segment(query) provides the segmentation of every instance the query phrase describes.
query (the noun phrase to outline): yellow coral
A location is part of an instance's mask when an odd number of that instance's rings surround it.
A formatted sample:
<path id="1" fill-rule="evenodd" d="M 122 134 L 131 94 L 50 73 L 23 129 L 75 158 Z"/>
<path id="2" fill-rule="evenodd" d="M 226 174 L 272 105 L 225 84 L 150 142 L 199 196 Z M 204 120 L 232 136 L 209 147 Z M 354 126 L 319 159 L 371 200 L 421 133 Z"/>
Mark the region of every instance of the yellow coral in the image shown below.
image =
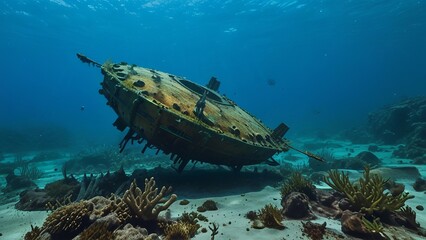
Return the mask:
<path id="1" fill-rule="evenodd" d="M 81 202 L 72 203 L 68 205 L 58 208 L 47 217 L 43 225 L 42 229 L 47 232 L 53 235 L 69 236 L 76 235 L 82 229 L 86 227 L 85 225 L 89 223 L 89 216 L 93 209 L 93 204 L 87 201 L 79 201 Z"/>
<path id="2" fill-rule="evenodd" d="M 349 180 L 348 174 L 340 173 L 336 170 L 329 170 L 329 177 L 325 177 L 324 181 L 335 190 L 344 194 L 356 211 L 360 211 L 365 213 L 371 215 L 377 212 L 394 211 L 398 210 L 405 205 L 405 201 L 414 197 L 405 192 L 399 194 L 395 196 L 390 195 L 388 192 L 384 193 L 384 186 L 388 180 L 384 180 L 382 176 L 376 174 L 371 176 L 369 167 L 365 167 L 364 175 L 360 178 L 356 184 L 351 183 Z"/>
<path id="3" fill-rule="evenodd" d="M 163 239 L 168 240 L 185 240 L 189 239 L 194 236 L 198 228 L 195 224 L 193 224 L 185 222 L 177 222 L 166 226 L 164 230 L 165 238 Z"/>

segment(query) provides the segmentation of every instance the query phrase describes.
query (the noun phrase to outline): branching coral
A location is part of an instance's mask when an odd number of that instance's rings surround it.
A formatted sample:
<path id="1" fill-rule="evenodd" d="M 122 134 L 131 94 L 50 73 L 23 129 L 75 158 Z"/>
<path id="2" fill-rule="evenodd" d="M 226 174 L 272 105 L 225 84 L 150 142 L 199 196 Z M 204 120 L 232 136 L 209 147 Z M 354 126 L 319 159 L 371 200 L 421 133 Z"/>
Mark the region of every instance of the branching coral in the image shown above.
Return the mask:
<path id="1" fill-rule="evenodd" d="M 155 182 L 154 178 L 149 179 L 145 179 L 145 188 L 143 192 L 138 186 L 137 188 L 136 180 L 133 181 L 129 189 L 125 192 L 123 196 L 123 200 L 129 207 L 134 214 L 139 218 L 146 221 L 158 219 L 157 218 L 160 212 L 166 210 L 170 205 L 176 201 L 177 197 L 174 193 L 167 200 L 162 199 L 171 192 L 171 187 L 167 188 L 163 186 L 158 194 L 158 188 L 155 187 Z M 163 205 L 158 205 L 159 203 L 163 203 Z"/>
<path id="2" fill-rule="evenodd" d="M 281 195 L 283 199 L 293 192 L 298 192 L 305 193 L 311 200 L 315 200 L 316 196 L 315 187 L 310 180 L 308 180 L 302 176 L 300 172 L 294 172 L 290 177 L 290 178 L 285 181 L 281 188 Z"/>
<path id="3" fill-rule="evenodd" d="M 405 192 L 392 197 L 388 192 L 384 193 L 384 187 L 387 181 L 382 176 L 377 174 L 371 175 L 369 167 L 365 167 L 364 175 L 354 184 L 350 182 L 348 174 L 340 173 L 336 170 L 329 170 L 329 177 L 325 177 L 324 181 L 335 190 L 345 195 L 345 196 L 353 207 L 355 211 L 360 211 L 369 215 L 373 215 L 375 213 L 398 210 L 405 205 L 405 201 L 414 197 Z"/>
<path id="4" fill-rule="evenodd" d="M 258 213 L 259 218 L 266 227 L 278 229 L 284 229 L 284 225 L 281 223 L 283 219 L 283 217 L 279 209 L 271 204 L 266 204 L 265 207 L 260 210 L 259 211 L 259 215 Z"/>
<path id="5" fill-rule="evenodd" d="M 407 206 L 403 207 L 402 207 L 398 213 L 403 216 L 406 220 L 407 222 L 406 227 L 413 228 L 411 229 L 416 229 L 421 226 L 420 225 L 420 224 L 416 222 L 416 213 L 411 207 Z"/>
<path id="6" fill-rule="evenodd" d="M 367 219 L 363 217 L 361 218 L 361 222 L 366 231 L 371 234 L 374 239 L 389 239 L 385 233 L 384 232 L 384 228 L 382 224 L 381 223 L 379 218 L 375 218 L 372 222 Z"/>

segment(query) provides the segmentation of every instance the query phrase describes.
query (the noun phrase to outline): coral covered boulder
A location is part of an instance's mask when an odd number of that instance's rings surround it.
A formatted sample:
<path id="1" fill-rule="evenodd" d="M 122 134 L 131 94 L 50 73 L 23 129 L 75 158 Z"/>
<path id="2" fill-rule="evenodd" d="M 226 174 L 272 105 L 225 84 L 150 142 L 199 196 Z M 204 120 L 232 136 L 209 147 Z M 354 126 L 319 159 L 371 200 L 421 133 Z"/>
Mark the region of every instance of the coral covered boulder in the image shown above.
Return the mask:
<path id="1" fill-rule="evenodd" d="M 344 210 L 342 214 L 341 221 L 341 228 L 343 232 L 351 235 L 360 236 L 365 236 L 369 234 L 368 230 L 366 229 L 362 223 L 362 214 L 356 212 L 352 212 L 348 210 Z"/>
<path id="2" fill-rule="evenodd" d="M 283 211 L 284 215 L 290 218 L 297 219 L 312 219 L 314 216 L 311 210 L 310 209 L 309 202 L 309 198 L 306 194 L 297 192 L 292 192 L 292 193 L 288 195 L 285 199 L 282 200 Z"/>

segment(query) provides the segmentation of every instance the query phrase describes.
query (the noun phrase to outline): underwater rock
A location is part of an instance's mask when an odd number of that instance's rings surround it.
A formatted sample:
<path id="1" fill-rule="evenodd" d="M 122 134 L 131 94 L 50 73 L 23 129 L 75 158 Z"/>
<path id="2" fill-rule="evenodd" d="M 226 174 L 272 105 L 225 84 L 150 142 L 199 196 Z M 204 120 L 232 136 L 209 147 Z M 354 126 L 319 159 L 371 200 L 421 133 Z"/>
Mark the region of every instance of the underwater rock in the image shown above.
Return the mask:
<path id="1" fill-rule="evenodd" d="M 339 209 L 343 211 L 352 209 L 353 207 L 349 201 L 349 199 L 345 198 L 343 198 L 338 201 L 338 205 Z"/>
<path id="2" fill-rule="evenodd" d="M 7 184 L 5 188 L 2 191 L 6 193 L 11 192 L 16 190 L 27 189 L 37 187 L 37 185 L 31 180 L 28 177 L 24 176 L 18 176 L 13 173 L 9 173 L 6 177 L 6 180 Z"/>
<path id="3" fill-rule="evenodd" d="M 187 205 L 191 202 L 188 201 L 190 200 L 184 199 L 180 201 L 179 204 L 180 205 Z"/>
<path id="4" fill-rule="evenodd" d="M 67 177 L 63 179 L 55 181 L 51 183 L 46 184 L 45 188 L 44 188 L 48 196 L 50 196 L 56 199 L 65 198 L 63 197 L 72 196 L 70 197 L 73 201 L 76 198 L 78 193 L 80 189 L 80 184 L 72 175 L 71 177 Z"/>
<path id="5" fill-rule="evenodd" d="M 331 194 L 331 193 L 323 191 L 317 191 L 317 194 L 318 202 L 324 206 L 331 207 L 332 203 L 336 201 L 336 197 Z"/>
<path id="6" fill-rule="evenodd" d="M 207 200 L 201 205 L 203 206 L 199 206 L 197 209 L 198 212 L 213 211 L 218 210 L 217 206 L 215 201 L 211 200 Z"/>
<path id="7" fill-rule="evenodd" d="M 411 179 L 413 180 L 420 177 L 421 175 L 418 169 L 415 167 L 408 166 L 408 167 L 402 166 L 404 167 L 382 167 L 370 170 L 371 174 L 375 174 L 380 175 L 384 178 L 387 179 L 395 180 L 400 179 Z"/>
<path id="8" fill-rule="evenodd" d="M 379 165 L 381 162 L 379 158 L 375 155 L 372 153 L 368 151 L 365 151 L 361 152 L 357 155 L 354 157 L 363 161 L 371 166 Z"/>
<path id="9" fill-rule="evenodd" d="M 412 128 L 414 128 L 413 132 L 408 135 L 405 141 L 406 144 L 404 146 L 400 146 L 398 149 L 393 152 L 393 156 L 403 158 L 408 158 L 412 159 L 424 157 L 426 156 L 426 122 L 421 122 L 423 123 L 417 123 L 413 124 Z"/>
<path id="10" fill-rule="evenodd" d="M 426 143 L 423 137 L 423 141 L 420 136 L 425 136 L 424 134 L 426 121 L 426 97 L 416 97 L 414 98 L 407 99 L 379 110 L 369 115 L 369 131 L 376 139 L 381 140 L 384 144 L 409 143 L 409 142 L 422 145 L 424 152 L 426 148 L 422 143 Z"/>
<path id="11" fill-rule="evenodd" d="M 341 221 L 341 230 L 345 233 L 356 236 L 368 236 L 369 234 L 368 230 L 366 229 L 362 223 L 362 214 L 356 212 L 352 212 L 348 210 L 344 210 L 342 214 Z"/>
<path id="12" fill-rule="evenodd" d="M 373 152 L 375 152 L 379 151 L 379 147 L 376 145 L 371 145 L 368 147 L 368 151 Z"/>
<path id="13" fill-rule="evenodd" d="M 367 165 L 373 166 L 377 166 L 381 164 L 381 160 L 374 154 L 368 151 L 364 151 L 353 157 L 349 157 L 342 159 L 338 161 L 333 161 L 329 163 L 329 170 L 330 168 L 341 169 L 345 169 L 362 170 Z"/>
<path id="14" fill-rule="evenodd" d="M 401 183 L 397 183 L 394 181 L 390 179 L 385 183 L 385 189 L 388 189 L 392 196 L 396 196 L 403 193 L 405 190 L 405 185 Z"/>
<path id="15" fill-rule="evenodd" d="M 257 229 L 261 229 L 265 228 L 265 226 L 262 222 L 262 221 L 258 219 L 254 219 L 256 220 L 253 220 L 252 225 L 251 224 L 252 228 Z"/>
<path id="16" fill-rule="evenodd" d="M 45 189 L 38 189 L 25 191 L 21 192 L 19 202 L 14 205 L 16 209 L 25 211 L 46 210 L 47 203 L 62 203 L 66 201 L 66 200 L 71 201 L 76 199 L 80 186 L 79 182 L 73 177 L 69 177 L 65 179 L 58 180 L 54 182 L 46 184 Z"/>
<path id="17" fill-rule="evenodd" d="M 315 240 L 321 240 L 326 232 L 326 222 L 325 222 L 322 224 L 314 223 L 310 221 L 306 222 L 302 222 L 303 227 L 303 231 L 310 239 Z"/>
<path id="18" fill-rule="evenodd" d="M 315 218 L 315 217 L 310 209 L 309 202 L 309 198 L 306 194 L 297 192 L 291 192 L 286 198 L 282 200 L 281 204 L 283 208 L 283 211 L 284 215 L 290 218 L 297 219 L 311 219 Z"/>
<path id="19" fill-rule="evenodd" d="M 426 180 L 425 180 L 421 178 L 417 178 L 417 179 L 413 185 L 414 190 L 419 191 L 426 191 Z"/>
<path id="20" fill-rule="evenodd" d="M 19 210 L 26 211 L 37 211 L 46 210 L 46 204 L 49 202 L 53 202 L 56 200 L 52 197 L 47 195 L 46 191 L 42 189 L 37 189 L 33 190 L 26 190 L 20 193 L 20 200 L 15 204 L 15 208 Z"/>

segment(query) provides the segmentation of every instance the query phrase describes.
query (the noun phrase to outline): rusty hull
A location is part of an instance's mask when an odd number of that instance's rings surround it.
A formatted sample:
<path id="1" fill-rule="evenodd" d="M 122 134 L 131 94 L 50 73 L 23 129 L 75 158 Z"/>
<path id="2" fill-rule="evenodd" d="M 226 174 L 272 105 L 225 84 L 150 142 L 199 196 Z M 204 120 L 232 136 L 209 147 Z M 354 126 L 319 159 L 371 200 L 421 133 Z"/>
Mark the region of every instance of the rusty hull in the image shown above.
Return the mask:
<path id="1" fill-rule="evenodd" d="M 171 159 L 180 165 L 178 170 L 181 171 L 190 160 L 229 166 L 236 169 L 240 169 L 244 165 L 258 164 L 270 160 L 275 153 L 289 150 L 288 146 L 282 137 L 288 128 L 284 125 L 285 130 L 270 130 L 254 117 L 239 107 L 235 103 L 211 89 L 174 75 L 150 69 L 124 63 L 119 64 L 105 63 L 101 67 L 104 78 L 100 92 L 108 101 L 108 105 L 112 107 L 119 117 L 114 124 L 121 131 L 128 127 L 129 131 L 121 144 L 123 149 L 128 141 L 147 142 L 142 152 L 149 148 L 156 148 L 167 154 L 171 154 Z M 201 115 L 196 113 L 197 102 L 203 101 L 203 95 L 205 99 Z"/>

